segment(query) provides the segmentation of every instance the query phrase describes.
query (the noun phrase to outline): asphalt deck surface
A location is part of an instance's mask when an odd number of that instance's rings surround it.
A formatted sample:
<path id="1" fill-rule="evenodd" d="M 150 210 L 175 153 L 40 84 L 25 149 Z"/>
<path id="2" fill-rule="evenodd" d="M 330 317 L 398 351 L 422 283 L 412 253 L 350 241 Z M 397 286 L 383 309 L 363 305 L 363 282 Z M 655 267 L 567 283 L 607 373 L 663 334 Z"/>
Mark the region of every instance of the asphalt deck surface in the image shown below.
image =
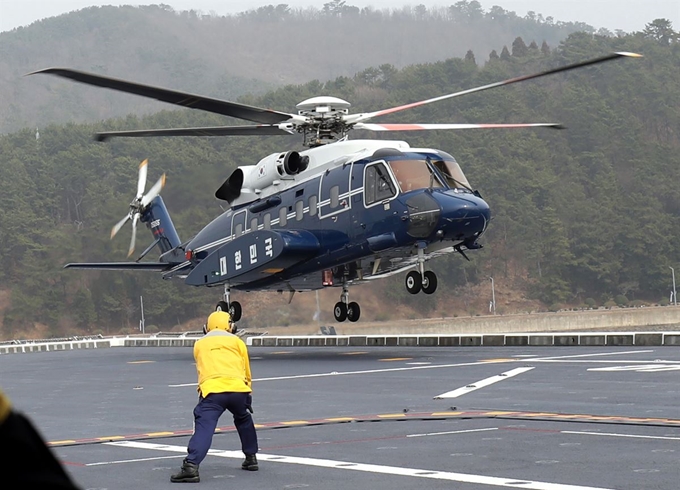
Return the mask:
<path id="1" fill-rule="evenodd" d="M 680 347 L 634 347 L 454 347 L 296 348 L 250 348 L 254 387 L 254 419 L 258 426 L 260 471 L 242 472 L 240 445 L 228 412 L 222 418 L 210 453 L 200 467 L 200 488 L 277 489 L 468 489 L 517 488 L 545 490 L 628 489 L 679 489 L 680 421 Z M 120 348 L 0 355 L 0 385 L 17 409 L 29 416 L 82 489 L 165 489 L 174 486 L 168 479 L 180 466 L 192 428 L 192 410 L 197 400 L 195 368 L 191 348 Z"/>

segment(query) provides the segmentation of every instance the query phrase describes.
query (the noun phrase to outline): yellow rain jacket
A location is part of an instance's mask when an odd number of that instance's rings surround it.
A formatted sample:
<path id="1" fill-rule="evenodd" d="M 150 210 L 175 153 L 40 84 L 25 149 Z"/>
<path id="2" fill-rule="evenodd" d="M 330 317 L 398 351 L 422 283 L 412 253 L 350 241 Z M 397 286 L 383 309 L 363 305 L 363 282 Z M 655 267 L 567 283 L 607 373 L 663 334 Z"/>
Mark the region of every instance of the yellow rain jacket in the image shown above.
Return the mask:
<path id="1" fill-rule="evenodd" d="M 245 343 L 237 336 L 223 330 L 212 330 L 194 344 L 194 355 L 198 377 L 198 390 L 204 398 L 211 393 L 236 392 L 252 392 L 251 385 L 251 375 L 248 352 Z"/>
<path id="2" fill-rule="evenodd" d="M 0 425 L 2 425 L 9 415 L 11 411 L 11 405 L 8 398 L 0 390 Z"/>

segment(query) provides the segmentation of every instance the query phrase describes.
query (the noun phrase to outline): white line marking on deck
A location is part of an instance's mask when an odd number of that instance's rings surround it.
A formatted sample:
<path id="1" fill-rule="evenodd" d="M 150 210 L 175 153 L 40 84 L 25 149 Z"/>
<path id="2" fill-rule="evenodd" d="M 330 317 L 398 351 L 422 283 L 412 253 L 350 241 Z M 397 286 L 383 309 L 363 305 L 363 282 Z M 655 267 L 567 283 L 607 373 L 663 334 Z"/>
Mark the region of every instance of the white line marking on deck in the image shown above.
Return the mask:
<path id="1" fill-rule="evenodd" d="M 104 462 L 88 463 L 84 466 L 97 466 L 117 464 L 121 464 L 128 463 L 149 461 L 169 459 L 175 459 L 183 457 L 183 455 L 174 455 L 170 456 L 147 458 L 132 459 L 126 460 L 121 460 Z"/>
<path id="2" fill-rule="evenodd" d="M 522 368 L 517 368 L 476 382 L 467 386 L 435 396 L 434 399 L 455 398 L 476 390 L 490 385 L 528 371 L 534 369 L 534 367 L 520 367 Z"/>
<path id="3" fill-rule="evenodd" d="M 406 435 L 407 438 L 416 437 L 434 436 L 441 435 L 445 435 L 456 434 L 478 432 L 498 430 L 497 426 L 490 428 L 486 428 L 463 430 L 452 431 L 440 432 L 428 433 L 414 434 Z"/>
<path id="4" fill-rule="evenodd" d="M 630 434 L 608 433 L 593 432 L 577 431 L 560 431 L 561 433 L 568 434 L 584 435 L 605 436 L 613 437 L 632 438 L 646 439 L 665 440 L 680 440 L 680 437 L 662 436 L 654 436 L 640 435 Z"/>
<path id="5" fill-rule="evenodd" d="M 344 375 L 367 374 L 406 371 L 425 369 L 432 369 L 458 367 L 481 365 L 489 365 L 488 361 L 474 361 L 476 362 L 450 364 L 417 366 L 393 368 L 376 369 L 356 371 L 318 373 L 286 376 L 263 378 L 254 379 L 253 382 L 274 381 L 294 379 L 298 379 Z M 167 385 L 172 388 L 181 387 L 187 387 L 191 386 L 195 387 L 197 383 L 178 384 Z"/>
<path id="6" fill-rule="evenodd" d="M 588 368 L 587 371 L 602 371 L 617 372 L 625 371 L 648 372 L 656 372 L 667 371 L 680 370 L 680 364 L 675 364 L 671 365 L 667 364 L 639 364 L 641 365 L 621 366 L 613 366 L 597 368 Z"/>
<path id="7" fill-rule="evenodd" d="M 292 457 L 288 456 L 258 453 L 258 461 L 266 461 L 336 469 L 348 470 L 397 476 L 406 476 L 430 479 L 462 482 L 503 487 L 520 488 L 532 490 L 613 490 L 608 488 L 564 484 L 479 475 L 389 466 L 368 464 L 313 458 Z M 103 444 L 114 446 L 175 452 L 186 454 L 186 446 L 174 446 L 132 441 L 117 441 Z M 213 456 L 236 459 L 243 459 L 243 453 L 239 451 L 210 450 L 208 454 Z"/>
<path id="8" fill-rule="evenodd" d="M 650 353 L 655 351 L 653 350 L 639 350 L 635 351 L 607 352 L 592 353 L 586 354 L 579 354 L 560 356 L 554 356 L 540 357 L 531 359 L 531 361 L 541 361 L 545 362 L 550 361 L 559 361 L 580 358 L 600 356 L 612 356 L 632 354 L 645 353 Z M 641 362 L 650 362 L 648 361 L 638 361 Z"/>

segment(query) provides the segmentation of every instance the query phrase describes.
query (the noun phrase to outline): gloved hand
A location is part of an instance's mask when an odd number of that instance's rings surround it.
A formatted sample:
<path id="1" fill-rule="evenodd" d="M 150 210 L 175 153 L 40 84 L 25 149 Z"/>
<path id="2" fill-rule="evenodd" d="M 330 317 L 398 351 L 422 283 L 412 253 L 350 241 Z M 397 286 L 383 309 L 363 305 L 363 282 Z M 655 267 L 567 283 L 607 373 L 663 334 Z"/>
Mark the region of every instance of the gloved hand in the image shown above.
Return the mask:
<path id="1" fill-rule="evenodd" d="M 246 408 L 252 415 L 254 412 L 252 408 L 252 395 L 250 394 L 248 394 L 246 398 Z"/>

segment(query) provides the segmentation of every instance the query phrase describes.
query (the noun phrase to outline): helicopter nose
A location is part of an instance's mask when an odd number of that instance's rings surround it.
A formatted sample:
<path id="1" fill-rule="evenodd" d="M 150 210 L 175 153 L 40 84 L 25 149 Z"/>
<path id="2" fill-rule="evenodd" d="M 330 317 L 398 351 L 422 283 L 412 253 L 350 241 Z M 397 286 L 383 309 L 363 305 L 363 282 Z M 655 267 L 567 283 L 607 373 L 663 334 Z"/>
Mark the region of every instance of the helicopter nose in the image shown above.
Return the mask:
<path id="1" fill-rule="evenodd" d="M 449 191 L 435 193 L 433 197 L 437 200 L 442 209 L 437 234 L 441 239 L 460 240 L 476 239 L 483 234 L 490 219 L 490 207 L 482 198 L 470 193 L 461 193 Z"/>

